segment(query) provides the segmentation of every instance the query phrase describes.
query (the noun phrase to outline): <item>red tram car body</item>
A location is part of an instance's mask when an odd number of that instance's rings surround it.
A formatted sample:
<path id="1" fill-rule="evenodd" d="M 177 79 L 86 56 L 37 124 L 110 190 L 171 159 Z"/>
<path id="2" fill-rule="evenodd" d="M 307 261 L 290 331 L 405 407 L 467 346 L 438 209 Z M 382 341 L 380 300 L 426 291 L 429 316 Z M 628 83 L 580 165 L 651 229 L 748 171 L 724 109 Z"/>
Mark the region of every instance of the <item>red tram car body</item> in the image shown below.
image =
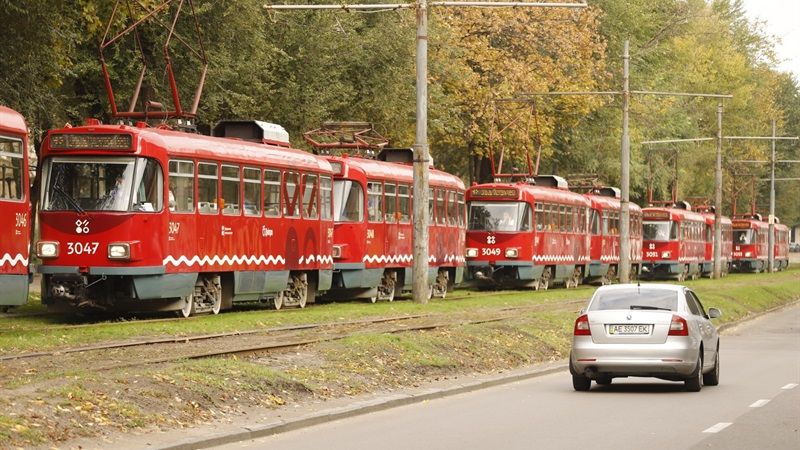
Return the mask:
<path id="1" fill-rule="evenodd" d="M 36 244 L 41 263 L 43 303 L 54 306 L 95 306 L 118 310 L 179 310 L 185 315 L 205 311 L 217 312 L 239 301 L 274 301 L 276 308 L 288 303 L 303 306 L 330 286 L 332 271 L 332 170 L 327 160 L 289 147 L 288 135 L 278 126 L 261 122 L 223 122 L 214 129 L 214 137 L 140 125 L 103 125 L 91 120 L 86 126 L 50 131 L 42 146 L 41 240 Z"/>
<path id="2" fill-rule="evenodd" d="M 739 272 L 761 272 L 767 270 L 768 266 L 768 245 L 769 225 L 761 219 L 761 215 L 756 214 L 746 217 L 736 216 L 732 222 L 732 227 L 733 231 L 732 236 L 733 241 L 732 258 L 732 270 Z"/>
<path id="3" fill-rule="evenodd" d="M 689 210 L 688 203 L 685 209 L 670 207 L 649 207 L 643 209 L 643 274 L 648 278 L 674 278 L 681 281 L 687 278 L 696 278 L 700 276 L 706 252 L 705 231 L 706 221 L 703 215 Z"/>
<path id="4" fill-rule="evenodd" d="M 467 278 L 481 285 L 507 287 L 532 287 L 536 289 L 547 289 L 551 282 L 564 282 L 567 287 L 576 287 L 582 280 L 590 264 L 588 221 L 591 203 L 586 196 L 568 190 L 566 182 L 558 177 L 535 177 L 537 184 L 519 183 L 491 183 L 472 186 L 467 190 L 468 224 L 466 248 L 467 268 Z"/>
<path id="5" fill-rule="evenodd" d="M 393 300 L 396 293 L 411 289 L 412 277 L 413 237 L 412 210 L 413 169 L 410 163 L 378 160 L 343 155 L 327 157 L 334 170 L 334 244 L 333 248 L 334 268 L 333 281 L 329 296 L 339 298 L 369 298 L 373 300 Z M 463 251 L 465 239 L 465 187 L 460 178 L 432 168 L 430 172 L 429 282 L 431 286 L 431 295 L 444 297 L 449 289 L 462 282 L 464 269 Z"/>
<path id="6" fill-rule="evenodd" d="M 28 296 L 31 207 L 29 199 L 28 142 L 27 137 L 28 133 L 24 118 L 18 112 L 0 105 L 0 309 L 25 304 Z"/>
<path id="7" fill-rule="evenodd" d="M 610 187 L 595 189 L 586 195 L 591 202 L 591 215 L 589 219 L 589 232 L 591 236 L 590 252 L 591 261 L 584 280 L 588 282 L 596 281 L 609 282 L 616 279 L 619 272 L 620 250 L 620 213 L 621 207 L 619 189 Z M 634 203 L 629 203 L 630 219 L 629 235 L 630 239 L 630 249 L 631 275 L 635 277 L 640 273 L 642 258 L 642 209 Z"/>
<path id="8" fill-rule="evenodd" d="M 733 221 L 733 269 L 739 272 L 760 272 L 768 270 L 769 252 L 769 225 L 759 213 L 746 216 L 738 216 Z M 774 223 L 774 270 L 782 270 L 788 267 L 789 263 L 788 253 L 789 247 L 789 229 L 786 225 L 779 223 Z"/>

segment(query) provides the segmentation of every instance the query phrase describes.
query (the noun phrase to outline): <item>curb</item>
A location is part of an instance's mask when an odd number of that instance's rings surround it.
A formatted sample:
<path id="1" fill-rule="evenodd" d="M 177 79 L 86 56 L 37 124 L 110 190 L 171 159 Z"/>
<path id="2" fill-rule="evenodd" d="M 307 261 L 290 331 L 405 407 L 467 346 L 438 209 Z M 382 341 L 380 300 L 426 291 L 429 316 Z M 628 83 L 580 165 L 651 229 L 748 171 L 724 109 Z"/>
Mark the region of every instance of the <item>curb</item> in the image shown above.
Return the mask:
<path id="1" fill-rule="evenodd" d="M 498 386 L 560 372 L 567 369 L 567 364 L 566 360 L 512 375 L 500 376 L 485 380 L 455 386 L 443 389 L 436 388 L 430 389 L 413 394 L 399 394 L 379 399 L 356 402 L 347 406 L 324 411 L 289 421 L 276 421 L 264 424 L 238 428 L 238 431 L 224 432 L 213 434 L 197 439 L 186 439 L 167 446 L 157 447 L 161 450 L 191 450 L 205 448 L 265 437 L 316 425 L 413 404 L 429 400 L 438 399 Z"/>
<path id="2" fill-rule="evenodd" d="M 433 388 L 412 394 L 397 394 L 381 398 L 356 402 L 343 407 L 334 408 L 291 420 L 279 420 L 268 423 L 244 427 L 239 427 L 232 431 L 216 433 L 197 438 L 188 438 L 163 447 L 156 447 L 160 450 L 194 450 L 260 438 L 343 419 L 350 418 L 430 400 L 439 399 L 534 378 L 563 371 L 569 367 L 567 359 L 551 363 L 543 364 L 520 373 L 497 376 L 487 379 L 445 388 Z M 765 315 L 800 304 L 799 300 L 744 317 L 736 321 L 721 324 L 717 329 L 720 333 Z"/>

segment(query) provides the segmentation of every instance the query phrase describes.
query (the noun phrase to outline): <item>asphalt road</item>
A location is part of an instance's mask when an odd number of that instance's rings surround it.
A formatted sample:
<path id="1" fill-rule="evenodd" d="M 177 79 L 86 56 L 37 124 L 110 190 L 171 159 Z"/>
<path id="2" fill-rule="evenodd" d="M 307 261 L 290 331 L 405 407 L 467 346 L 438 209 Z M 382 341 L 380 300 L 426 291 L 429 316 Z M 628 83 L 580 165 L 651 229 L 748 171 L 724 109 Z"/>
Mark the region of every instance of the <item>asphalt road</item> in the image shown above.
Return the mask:
<path id="1" fill-rule="evenodd" d="M 590 392 L 577 393 L 572 390 L 569 374 L 564 372 L 503 386 L 352 418 L 255 440 L 232 444 L 219 448 L 296 449 L 460 449 L 633 449 L 730 448 L 763 449 L 800 449 L 800 347 L 800 306 L 795 306 L 744 324 L 723 334 L 721 349 L 721 384 L 715 387 L 704 387 L 700 393 L 684 392 L 683 384 L 649 379 L 615 379 L 613 385 L 602 387 L 593 384 Z"/>

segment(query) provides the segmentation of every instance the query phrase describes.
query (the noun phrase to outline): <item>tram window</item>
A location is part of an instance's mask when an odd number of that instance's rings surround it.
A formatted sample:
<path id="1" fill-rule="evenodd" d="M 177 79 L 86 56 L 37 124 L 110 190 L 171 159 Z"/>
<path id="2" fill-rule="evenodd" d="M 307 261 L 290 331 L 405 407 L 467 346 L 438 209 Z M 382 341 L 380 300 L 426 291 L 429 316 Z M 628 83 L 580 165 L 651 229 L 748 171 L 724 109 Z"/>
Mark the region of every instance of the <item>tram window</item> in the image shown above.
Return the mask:
<path id="1" fill-rule="evenodd" d="M 600 233 L 600 215 L 598 211 L 592 208 L 591 213 L 591 233 L 595 235 L 599 235 Z"/>
<path id="2" fill-rule="evenodd" d="M 261 211 L 260 209 L 262 204 L 261 197 L 261 170 L 254 168 L 249 168 L 245 167 L 243 172 L 244 178 L 244 213 L 248 216 L 261 216 Z"/>
<path id="3" fill-rule="evenodd" d="M 169 210 L 175 212 L 194 212 L 194 165 L 193 161 L 169 160 Z"/>
<path id="4" fill-rule="evenodd" d="M 208 163 L 198 163 L 198 209 L 200 213 L 207 214 L 214 214 L 218 213 L 217 198 L 218 200 L 218 178 L 217 180 L 218 167 L 216 164 Z"/>
<path id="5" fill-rule="evenodd" d="M 752 230 L 734 230 L 732 236 L 733 234 L 733 242 L 737 244 L 753 244 L 753 235 Z"/>
<path id="6" fill-rule="evenodd" d="M 607 211 L 603 211 L 602 216 L 602 231 L 603 235 L 607 235 L 610 234 L 610 221 L 609 212 Z"/>
<path id="7" fill-rule="evenodd" d="M 611 216 L 612 220 L 612 227 L 611 231 L 612 235 L 619 235 L 620 221 L 620 217 L 618 212 L 613 212 Z"/>
<path id="8" fill-rule="evenodd" d="M 399 223 L 409 223 L 410 221 L 411 204 L 410 195 L 410 189 L 408 185 L 398 185 L 398 201 Z"/>
<path id="9" fill-rule="evenodd" d="M 264 188 L 264 215 L 270 217 L 276 217 L 280 216 L 280 190 L 281 176 L 280 171 L 274 170 L 264 170 L 263 176 Z"/>
<path id="10" fill-rule="evenodd" d="M 22 200 L 24 196 L 23 179 L 24 172 L 23 169 L 24 157 L 21 140 L 13 139 L 0 136 L 0 199 L 9 200 Z"/>
<path id="11" fill-rule="evenodd" d="M 302 208 L 303 217 L 315 219 L 318 217 L 318 190 L 317 181 L 318 177 L 316 175 L 306 174 L 302 176 L 304 181 L 303 196 L 303 210 Z"/>
<path id="12" fill-rule="evenodd" d="M 299 195 L 300 191 L 299 187 L 300 181 L 300 175 L 298 172 L 288 171 L 285 174 L 285 192 L 284 215 L 290 217 L 295 217 L 299 216 Z"/>
<path id="13" fill-rule="evenodd" d="M 147 159 L 145 164 L 137 164 L 137 172 L 135 178 L 136 188 L 133 193 L 132 211 L 151 212 L 161 211 L 163 198 L 163 175 L 160 165 L 155 160 Z"/>
<path id="14" fill-rule="evenodd" d="M 463 228 L 465 224 L 465 196 L 463 192 L 459 192 L 457 195 L 458 199 L 458 226 Z"/>
<path id="15" fill-rule="evenodd" d="M 436 209 L 437 223 L 441 225 L 445 225 L 447 220 L 446 201 L 446 191 L 442 189 L 436 189 L 437 193 L 436 205 Z"/>
<path id="16" fill-rule="evenodd" d="M 521 206 L 522 210 L 519 231 L 532 231 L 532 214 L 531 210 L 530 205 L 526 203 L 522 203 Z"/>
<path id="17" fill-rule="evenodd" d="M 388 223 L 393 223 L 397 222 L 399 215 L 397 209 L 397 184 L 386 183 L 384 187 L 385 191 L 385 221 Z"/>
<path id="18" fill-rule="evenodd" d="M 567 208 L 566 206 L 566 231 L 569 232 L 574 232 L 574 211 L 573 207 L 568 206 Z"/>
<path id="19" fill-rule="evenodd" d="M 322 220 L 331 220 L 333 216 L 332 213 L 332 178 L 323 175 L 320 179 L 320 214 Z"/>
<path id="20" fill-rule="evenodd" d="M 435 224 L 435 219 L 434 209 L 436 197 L 436 191 L 432 187 L 429 191 L 429 223 L 431 224 Z"/>
<path id="21" fill-rule="evenodd" d="M 238 166 L 224 165 L 222 167 L 222 195 L 223 199 L 222 210 L 223 214 L 228 215 L 240 215 L 240 170 Z"/>
<path id="22" fill-rule="evenodd" d="M 535 205 L 535 225 L 537 231 L 542 231 L 545 225 L 544 204 L 536 202 Z"/>
<path id="23" fill-rule="evenodd" d="M 362 187 L 357 181 L 349 180 L 334 180 L 334 192 L 333 196 L 334 204 L 334 222 L 363 222 L 364 198 L 364 192 Z"/>
<path id="24" fill-rule="evenodd" d="M 443 191 L 447 198 L 447 202 L 446 206 L 447 212 L 447 223 L 450 227 L 456 225 L 457 219 L 457 213 L 458 205 L 455 198 L 455 192 L 451 191 Z"/>
<path id="25" fill-rule="evenodd" d="M 367 182 L 368 200 L 368 220 L 371 222 L 383 222 L 383 206 L 382 202 L 383 194 L 383 185 L 379 182 Z"/>

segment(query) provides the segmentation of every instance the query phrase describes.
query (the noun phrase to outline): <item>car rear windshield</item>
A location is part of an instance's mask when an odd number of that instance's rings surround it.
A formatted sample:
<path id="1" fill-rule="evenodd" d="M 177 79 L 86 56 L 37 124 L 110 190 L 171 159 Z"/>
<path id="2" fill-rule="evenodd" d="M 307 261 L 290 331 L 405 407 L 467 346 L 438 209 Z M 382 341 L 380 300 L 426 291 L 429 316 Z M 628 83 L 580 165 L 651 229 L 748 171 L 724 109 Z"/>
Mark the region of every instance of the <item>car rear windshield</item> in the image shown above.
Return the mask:
<path id="1" fill-rule="evenodd" d="M 629 310 L 634 309 L 651 310 L 662 310 L 677 311 L 678 295 L 676 291 L 662 289 L 643 288 L 621 289 L 617 289 L 597 293 L 589 307 L 589 311 L 606 310 Z"/>

